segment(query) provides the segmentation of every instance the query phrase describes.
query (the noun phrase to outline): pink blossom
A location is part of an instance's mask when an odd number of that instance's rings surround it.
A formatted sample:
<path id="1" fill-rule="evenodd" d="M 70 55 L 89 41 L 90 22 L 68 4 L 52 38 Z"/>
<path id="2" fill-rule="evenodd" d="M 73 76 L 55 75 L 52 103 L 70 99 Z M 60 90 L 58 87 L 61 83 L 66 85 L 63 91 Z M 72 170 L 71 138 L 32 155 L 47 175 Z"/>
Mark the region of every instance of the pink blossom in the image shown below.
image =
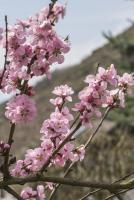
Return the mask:
<path id="1" fill-rule="evenodd" d="M 32 121 L 35 117 L 36 113 L 36 109 L 35 102 L 30 99 L 27 95 L 23 94 L 21 95 L 19 95 L 14 97 L 7 103 L 6 108 L 5 116 L 13 123 L 17 123 L 28 122 Z"/>
<path id="2" fill-rule="evenodd" d="M 58 97 L 54 99 L 50 99 L 50 101 L 54 106 L 59 107 L 63 104 L 63 98 L 59 97 Z"/>
<path id="3" fill-rule="evenodd" d="M 18 160 L 15 165 L 15 167 L 10 169 L 10 172 L 11 176 L 17 177 L 21 176 L 24 177 L 29 174 L 25 171 L 24 165 L 25 167 L 25 164 L 23 160 Z"/>
<path id="4" fill-rule="evenodd" d="M 45 163 L 49 156 L 49 154 L 45 152 L 44 152 L 43 148 L 39 147 L 38 148 L 32 149 L 27 150 L 27 152 L 25 156 L 25 161 L 24 159 L 25 164 L 29 170 L 35 172 L 33 171 L 37 171 L 42 168 L 42 167 Z"/>
<path id="5" fill-rule="evenodd" d="M 67 135 L 70 129 L 69 128 L 69 123 L 73 118 L 72 114 L 70 114 L 69 109 L 66 107 L 65 107 L 61 109 L 61 111 L 57 108 L 55 109 L 55 113 L 54 111 L 50 116 L 50 119 L 48 119 L 44 121 L 40 131 L 42 133 L 48 138 L 52 138 L 59 137 L 57 138 L 64 136 L 62 135 Z"/>
<path id="6" fill-rule="evenodd" d="M 118 107 L 125 108 L 125 94 L 123 90 L 115 89 L 113 90 L 112 90 L 108 92 L 107 93 L 107 98 L 106 96 L 107 100 L 107 103 L 103 105 L 105 106 L 103 107 L 110 105 L 108 106 L 113 106 Z"/>
<path id="7" fill-rule="evenodd" d="M 27 200 L 31 199 L 35 199 L 37 195 L 37 191 L 34 190 L 30 187 L 26 187 L 23 191 L 22 189 L 21 195 L 22 199 Z"/>
<path id="8" fill-rule="evenodd" d="M 73 153 L 74 148 L 74 144 L 70 143 L 67 143 L 60 151 L 60 152 L 62 155 L 62 156 L 65 160 L 69 160 L 70 158 L 70 161 Z"/>
<path id="9" fill-rule="evenodd" d="M 82 145 L 76 149 L 71 159 L 73 162 L 77 162 L 78 160 L 82 161 L 84 159 L 85 155 L 85 149 L 84 145 Z"/>
<path id="10" fill-rule="evenodd" d="M 54 15 L 58 21 L 58 19 L 61 14 L 62 19 L 63 18 L 65 14 L 66 8 L 65 6 L 59 3 L 56 3 L 53 8 Z"/>
<path id="11" fill-rule="evenodd" d="M 69 101 L 72 101 L 72 97 L 71 96 L 74 92 L 71 87 L 70 87 L 67 85 L 63 85 L 55 87 L 54 91 L 53 89 L 53 94 L 54 94 L 60 97 L 64 98 Z"/>
<path id="12" fill-rule="evenodd" d="M 118 84 L 117 83 L 117 71 L 116 71 L 114 66 L 112 63 L 109 68 L 106 70 L 102 67 L 99 67 L 98 70 L 97 79 L 101 80 L 106 81 L 112 85 Z"/>
<path id="13" fill-rule="evenodd" d="M 63 167 L 65 165 L 66 161 L 62 156 L 62 154 L 58 153 L 53 160 L 53 164 L 57 166 Z"/>
<path id="14" fill-rule="evenodd" d="M 53 150 L 54 146 L 51 140 L 50 139 L 46 139 L 42 141 L 41 146 L 42 148 L 45 152 L 45 154 L 48 154 L 47 158 L 48 156 L 49 158 L 49 154 L 50 156 Z"/>
<path id="15" fill-rule="evenodd" d="M 74 118 L 72 114 L 70 112 L 68 108 L 69 107 L 63 107 L 62 111 L 61 109 L 61 114 L 66 118 L 67 118 L 68 121 L 72 121 Z"/>
<path id="16" fill-rule="evenodd" d="M 124 73 L 122 77 L 118 76 L 119 86 L 124 87 L 126 87 L 127 85 L 131 85 L 129 86 L 134 85 L 134 79 L 133 74 Z"/>
<path id="17" fill-rule="evenodd" d="M 81 122 L 82 120 L 82 125 L 84 125 L 84 126 L 92 128 L 92 120 L 91 122 L 93 115 L 93 113 L 92 112 L 84 111 L 82 115 L 81 117 L 80 115 Z"/>
<path id="18" fill-rule="evenodd" d="M 45 134 L 48 137 L 58 137 L 62 135 L 67 134 L 69 130 L 69 123 L 68 119 L 61 114 L 62 113 L 55 111 L 57 112 L 52 113 L 50 117 L 50 119 L 46 120 L 45 120 L 43 124 L 40 132 Z"/>

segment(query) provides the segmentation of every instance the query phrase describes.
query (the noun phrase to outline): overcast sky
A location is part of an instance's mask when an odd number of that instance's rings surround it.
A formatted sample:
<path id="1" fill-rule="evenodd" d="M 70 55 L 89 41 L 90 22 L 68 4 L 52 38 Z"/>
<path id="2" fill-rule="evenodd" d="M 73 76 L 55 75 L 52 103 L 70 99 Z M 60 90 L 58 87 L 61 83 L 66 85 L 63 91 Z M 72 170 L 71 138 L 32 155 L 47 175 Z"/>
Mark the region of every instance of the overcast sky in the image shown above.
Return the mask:
<path id="1" fill-rule="evenodd" d="M 66 61 L 61 67 L 69 65 L 73 65 L 74 63 L 78 63 L 82 59 L 91 53 L 92 50 L 101 45 L 105 42 L 105 40 L 102 35 L 102 31 L 107 31 L 111 30 L 113 33 L 117 34 L 130 25 L 127 19 L 134 19 L 134 2 L 127 0 L 68 0 L 67 13 L 64 20 L 59 23 L 57 27 L 57 30 L 61 36 L 69 35 L 72 47 L 70 53 L 66 57 Z M 4 15 L 7 14 L 8 16 L 9 25 L 15 23 L 16 19 L 26 19 L 30 15 L 32 15 L 37 12 L 43 7 L 50 2 L 47 0 L 0 0 L 0 26 L 3 26 L 4 22 Z M 3 101 L 4 99 L 0 93 L 0 101 Z M 2 57 L 0 60 L 0 65 L 2 65 Z M 61 0 L 60 2 L 66 2 Z"/>

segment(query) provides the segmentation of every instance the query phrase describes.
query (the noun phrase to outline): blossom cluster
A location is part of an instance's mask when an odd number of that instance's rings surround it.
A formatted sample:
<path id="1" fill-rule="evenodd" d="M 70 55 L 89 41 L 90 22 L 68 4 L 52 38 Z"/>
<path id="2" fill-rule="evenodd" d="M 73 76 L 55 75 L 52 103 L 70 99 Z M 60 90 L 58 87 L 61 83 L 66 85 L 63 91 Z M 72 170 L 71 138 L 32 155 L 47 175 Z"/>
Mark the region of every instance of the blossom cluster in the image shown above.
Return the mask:
<path id="1" fill-rule="evenodd" d="M 74 110 L 79 112 L 80 114 L 80 118 L 82 122 L 82 124 L 88 126 L 88 127 L 92 127 L 92 120 L 96 117 L 100 117 L 102 116 L 101 109 L 104 107 L 109 107 L 107 106 L 116 107 L 120 107 L 124 108 L 125 106 L 125 96 L 127 89 L 128 86 L 134 85 L 134 79 L 132 74 L 124 73 L 123 76 L 119 76 L 113 64 L 112 63 L 108 69 L 106 69 L 102 67 L 98 67 L 98 72 L 94 75 L 88 75 L 85 80 L 85 82 L 89 85 L 83 89 L 83 90 L 79 92 L 79 96 L 80 102 L 75 104 L 75 106 Z"/>
<path id="2" fill-rule="evenodd" d="M 48 160 L 49 158 L 52 154 L 59 146 L 68 135 L 69 134 L 71 130 L 70 125 L 70 121 L 74 120 L 73 119 L 73 115 L 70 112 L 69 108 L 66 106 L 64 106 L 66 100 L 70 101 L 72 99 L 71 94 L 72 96 L 73 92 L 72 88 L 66 85 L 61 85 L 63 86 L 56 87 L 53 92 L 53 93 L 57 95 L 57 97 L 53 100 L 55 108 L 55 111 L 51 114 L 49 119 L 45 120 L 42 125 L 40 132 L 42 133 L 41 142 L 40 146 L 34 149 L 30 149 L 26 152 L 24 160 L 18 160 L 15 166 L 11 171 L 12 176 L 25 176 L 33 172 L 36 172 L 40 170 Z M 51 161 L 51 165 L 50 166 L 54 165 L 57 166 L 64 166 L 67 161 L 69 160 L 74 161 L 83 160 L 85 152 L 84 148 L 85 147 L 81 145 L 80 147 L 75 148 L 74 142 L 70 141 L 69 140 L 61 149 Z M 60 103 L 58 102 L 55 106 L 56 99 L 61 99 Z"/>
<path id="3" fill-rule="evenodd" d="M 27 20 L 24 21 L 20 20 L 13 26 L 8 27 L 7 38 L 5 36 L 5 31 L 0 27 L 0 46 L 7 48 L 7 59 L 4 71 L 4 74 L 1 69 L 0 76 L 1 82 L 0 87 L 1 91 L 5 93 L 16 93 L 17 95 L 10 100 L 6 107 L 6 117 L 13 123 L 19 123 L 32 121 L 36 115 L 36 106 L 34 102 L 29 99 L 29 97 L 35 94 L 33 87 L 30 86 L 29 83 L 33 77 L 45 75 L 50 78 L 50 66 L 55 63 L 61 64 L 64 60 L 64 54 L 70 50 L 70 46 L 67 39 L 63 39 L 56 34 L 55 28 L 55 24 L 59 18 L 64 16 L 66 7 L 56 2 L 54 4 L 50 4 L 49 6 L 44 8 L 38 13 L 34 16 L 30 16 Z"/>
<path id="4" fill-rule="evenodd" d="M 45 75 L 49 77 L 50 75 L 49 69 L 52 64 L 57 63 L 61 64 L 64 60 L 64 54 L 68 52 L 70 48 L 68 41 L 58 36 L 55 30 L 54 26 L 60 17 L 63 17 L 65 13 L 65 6 L 64 6 L 56 2 L 50 10 L 50 6 L 44 8 L 38 13 L 34 16 L 29 17 L 28 19 L 24 21 L 18 20 L 16 24 L 13 26 L 8 27 L 8 38 L 5 37 L 5 31 L 0 27 L 0 45 L 5 48 L 9 48 L 6 50 L 8 51 L 4 74 L 1 69 L 0 75 L 3 77 L 0 77 L 2 81 L 0 87 L 2 92 L 7 93 L 13 92 L 19 94 L 10 101 L 7 105 L 6 110 L 7 108 L 6 116 L 11 122 L 16 123 L 30 121 L 34 118 L 36 111 L 35 104 L 29 99 L 28 101 L 29 96 L 34 95 L 33 88 L 29 85 L 29 81 L 36 76 Z M 8 42 L 8 47 L 6 46 Z"/>
<path id="5" fill-rule="evenodd" d="M 22 87 L 24 80 L 28 81 L 35 76 L 45 75 L 49 76 L 50 75 L 49 71 L 50 67 L 53 63 L 57 63 L 61 64 L 64 60 L 64 54 L 68 52 L 70 49 L 68 41 L 59 37 L 54 29 L 54 25 L 59 18 L 64 16 L 65 10 L 65 6 L 58 3 L 55 3 L 51 11 L 49 7 L 46 7 L 34 16 L 29 17 L 28 19 L 24 21 L 18 20 L 16 24 L 13 26 L 8 27 L 8 60 L 6 64 L 6 69 L 1 86 L 2 91 L 5 93 L 9 93 L 17 90 L 22 91 Z M 0 35 L 1 33 L 0 40 L 1 46 L 6 47 L 6 39 L 4 36 L 4 31 L 0 28 Z M 3 36 L 2 34 L 3 31 Z"/>

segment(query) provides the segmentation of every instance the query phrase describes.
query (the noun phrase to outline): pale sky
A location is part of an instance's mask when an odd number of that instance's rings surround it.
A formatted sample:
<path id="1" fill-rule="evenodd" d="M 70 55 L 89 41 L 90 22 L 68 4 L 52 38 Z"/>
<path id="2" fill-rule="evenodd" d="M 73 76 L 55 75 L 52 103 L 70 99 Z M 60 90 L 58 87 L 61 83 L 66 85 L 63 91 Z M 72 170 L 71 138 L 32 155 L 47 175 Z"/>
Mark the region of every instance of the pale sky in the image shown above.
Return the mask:
<path id="1" fill-rule="evenodd" d="M 106 42 L 102 35 L 102 31 L 111 31 L 116 35 L 131 24 L 127 21 L 128 18 L 134 20 L 134 2 L 127 0 L 72 0 L 68 0 L 67 13 L 64 20 L 63 20 L 58 24 L 57 29 L 58 33 L 62 36 L 70 35 L 71 49 L 70 53 L 66 56 L 66 60 L 64 64 L 60 66 L 55 66 L 61 68 L 68 65 L 72 65 L 81 61 L 85 57 L 91 53 L 93 49 L 94 49 Z M 43 7 L 50 2 L 47 0 L 0 0 L 0 26 L 3 26 L 4 22 L 4 15 L 7 14 L 8 16 L 8 20 L 9 24 L 14 24 L 16 19 L 26 19 L 30 15 L 32 15 L 37 12 Z M 0 102 L 6 99 L 0 93 Z M 0 52 L 1 59 L 0 60 L 0 65 L 2 65 L 2 53 Z M 61 0 L 60 2 L 64 2 L 66 1 Z"/>

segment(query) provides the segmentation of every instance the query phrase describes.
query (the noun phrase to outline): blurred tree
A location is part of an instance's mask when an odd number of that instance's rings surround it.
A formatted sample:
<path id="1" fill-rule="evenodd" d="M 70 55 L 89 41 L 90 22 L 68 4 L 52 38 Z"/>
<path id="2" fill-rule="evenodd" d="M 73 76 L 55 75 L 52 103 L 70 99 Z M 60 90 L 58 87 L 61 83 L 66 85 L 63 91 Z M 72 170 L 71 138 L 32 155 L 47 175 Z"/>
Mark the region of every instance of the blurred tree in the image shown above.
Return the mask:
<path id="1" fill-rule="evenodd" d="M 114 37 L 110 31 L 107 33 L 103 32 L 103 35 L 113 47 L 114 48 L 118 50 L 121 55 L 120 63 L 119 68 L 120 66 L 120 70 L 124 72 L 125 71 L 132 72 L 134 69 L 134 41 L 130 40 L 124 36 L 123 38 L 123 36 L 119 37 Z"/>

